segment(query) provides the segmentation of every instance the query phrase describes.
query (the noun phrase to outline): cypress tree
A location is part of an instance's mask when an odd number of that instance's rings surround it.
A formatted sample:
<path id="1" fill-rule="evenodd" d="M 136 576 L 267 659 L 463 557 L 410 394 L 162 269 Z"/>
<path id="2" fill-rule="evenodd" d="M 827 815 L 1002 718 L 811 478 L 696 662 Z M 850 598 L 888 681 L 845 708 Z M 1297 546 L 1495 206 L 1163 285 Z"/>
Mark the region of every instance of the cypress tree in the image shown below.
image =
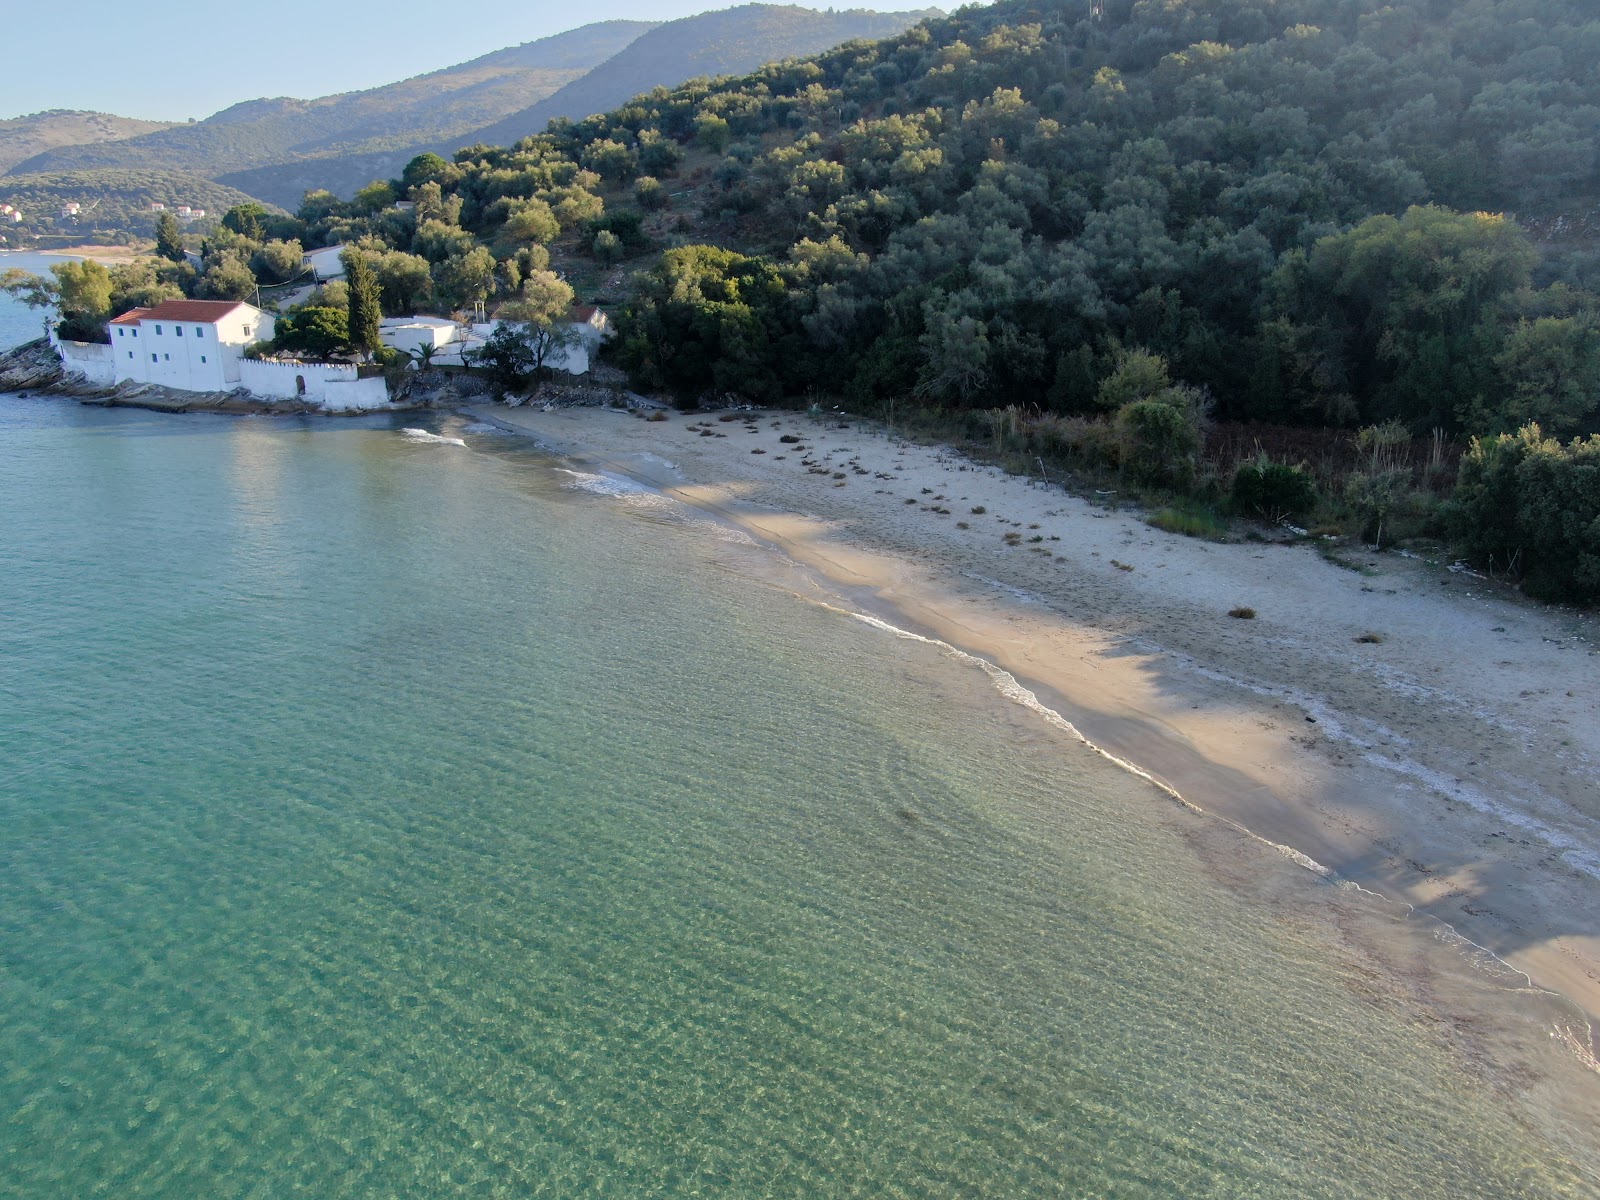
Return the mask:
<path id="1" fill-rule="evenodd" d="M 369 357 L 381 347 L 380 326 L 382 315 L 379 283 L 364 255 L 357 251 L 348 250 L 340 257 L 345 269 L 348 292 L 348 320 L 351 345 L 358 351 Z"/>
<path id="2" fill-rule="evenodd" d="M 161 257 L 179 263 L 185 262 L 185 252 L 182 239 L 181 227 L 173 214 L 163 211 L 158 218 L 155 231 L 156 245 L 156 253 Z"/>

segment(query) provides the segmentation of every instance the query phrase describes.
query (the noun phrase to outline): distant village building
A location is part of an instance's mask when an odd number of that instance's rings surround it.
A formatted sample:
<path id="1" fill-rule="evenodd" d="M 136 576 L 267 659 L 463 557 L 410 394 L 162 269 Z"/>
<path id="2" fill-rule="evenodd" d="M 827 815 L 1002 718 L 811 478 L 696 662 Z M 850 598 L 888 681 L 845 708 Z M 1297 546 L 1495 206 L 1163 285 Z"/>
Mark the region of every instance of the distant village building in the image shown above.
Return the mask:
<path id="1" fill-rule="evenodd" d="M 166 209 L 166 205 L 161 202 L 152 202 L 150 205 L 150 211 L 155 212 L 164 212 Z"/>
<path id="2" fill-rule="evenodd" d="M 64 218 L 74 218 L 81 214 L 81 205 L 76 202 L 70 202 L 63 205 L 60 211 L 60 216 Z"/>
<path id="3" fill-rule="evenodd" d="M 0 204 L 0 219 L 14 224 L 21 223 L 24 219 L 23 213 L 10 204 Z"/>
<path id="4" fill-rule="evenodd" d="M 269 340 L 274 334 L 274 318 L 249 304 L 237 301 L 166 300 L 153 308 L 137 308 L 110 322 L 115 382 L 133 381 L 192 391 L 221 392 L 240 386 L 243 349 L 255 341 Z"/>
<path id="5" fill-rule="evenodd" d="M 311 270 L 315 279 L 319 283 L 344 278 L 345 273 L 343 264 L 340 257 L 347 247 L 341 244 L 308 251 L 303 255 L 303 265 Z"/>
<path id="6" fill-rule="evenodd" d="M 176 214 L 179 220 L 185 222 L 202 219 L 207 215 L 206 210 L 202 208 L 196 208 L 186 205 L 177 207 Z"/>

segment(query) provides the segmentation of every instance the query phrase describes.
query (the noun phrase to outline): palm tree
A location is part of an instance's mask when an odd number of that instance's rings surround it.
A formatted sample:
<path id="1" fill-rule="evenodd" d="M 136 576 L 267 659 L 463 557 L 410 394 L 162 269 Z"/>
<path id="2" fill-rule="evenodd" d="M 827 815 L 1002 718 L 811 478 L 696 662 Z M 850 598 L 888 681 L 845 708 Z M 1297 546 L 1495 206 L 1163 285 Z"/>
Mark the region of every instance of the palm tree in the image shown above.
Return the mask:
<path id="1" fill-rule="evenodd" d="M 430 366 L 438 351 L 438 347 L 431 343 L 422 343 L 412 352 L 412 356 L 415 360 L 419 370 L 427 370 Z"/>

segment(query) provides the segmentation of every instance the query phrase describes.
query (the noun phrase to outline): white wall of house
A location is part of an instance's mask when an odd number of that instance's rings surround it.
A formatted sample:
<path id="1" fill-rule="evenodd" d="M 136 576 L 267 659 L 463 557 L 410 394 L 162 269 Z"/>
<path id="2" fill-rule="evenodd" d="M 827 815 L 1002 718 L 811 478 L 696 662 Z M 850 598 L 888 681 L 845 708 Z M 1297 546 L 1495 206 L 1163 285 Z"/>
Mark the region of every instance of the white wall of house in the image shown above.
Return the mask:
<path id="1" fill-rule="evenodd" d="M 110 345 L 59 340 L 53 329 L 49 336 L 50 343 L 56 350 L 66 372 L 94 384 L 109 386 L 115 382 L 115 364 L 113 356 L 113 349 Z"/>
<path id="2" fill-rule="evenodd" d="M 241 385 L 242 350 L 254 341 L 271 339 L 274 332 L 274 318 L 249 305 L 241 304 L 216 322 L 179 322 L 142 318 L 135 322 L 110 326 L 116 382 L 130 381 L 198 392 L 223 392 Z"/>
<path id="3" fill-rule="evenodd" d="M 460 335 L 461 329 L 455 322 L 442 318 L 411 317 L 386 319 L 380 323 L 380 339 L 385 346 L 411 354 L 424 344 L 439 349 L 456 341 Z"/>
<path id="4" fill-rule="evenodd" d="M 590 369 L 592 349 L 599 344 L 599 337 L 590 340 L 588 327 L 573 322 L 576 335 L 568 345 L 557 347 L 548 355 L 545 365 L 552 370 L 564 371 L 574 376 L 586 374 Z M 443 366 L 463 366 L 463 352 L 468 354 L 480 348 L 501 322 L 474 323 L 463 339 L 444 346 L 434 360 L 435 364 Z"/>
<path id="5" fill-rule="evenodd" d="M 346 248 L 343 244 L 309 251 L 304 254 L 303 263 L 313 271 L 316 279 L 320 281 L 343 278 L 345 273 L 340 256 Z"/>

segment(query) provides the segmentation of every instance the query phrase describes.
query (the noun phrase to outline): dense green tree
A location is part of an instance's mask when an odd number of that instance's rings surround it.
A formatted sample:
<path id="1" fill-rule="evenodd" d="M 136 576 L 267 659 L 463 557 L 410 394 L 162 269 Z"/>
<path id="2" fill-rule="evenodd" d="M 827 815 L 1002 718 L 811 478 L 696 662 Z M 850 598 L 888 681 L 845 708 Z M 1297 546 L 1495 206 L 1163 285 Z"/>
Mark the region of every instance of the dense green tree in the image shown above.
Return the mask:
<path id="1" fill-rule="evenodd" d="M 208 258 L 206 267 L 196 283 L 196 293 L 199 298 L 223 300 L 251 300 L 257 295 L 257 281 L 247 262 L 236 253 L 226 252 Z"/>
<path id="2" fill-rule="evenodd" d="M 1592 604 L 1600 601 L 1600 435 L 1565 443 L 1546 438 L 1535 424 L 1515 433 L 1475 440 L 1461 464 L 1458 486 L 1446 513 L 1453 540 L 1477 563 L 1504 575 L 1524 578 L 1529 591 L 1541 597 Z"/>
<path id="3" fill-rule="evenodd" d="M 430 263 L 427 259 L 400 251 L 373 252 L 363 249 L 379 285 L 381 307 L 384 312 L 397 315 L 413 313 L 431 299 L 433 287 Z"/>
<path id="4" fill-rule="evenodd" d="M 367 213 L 375 213 L 393 206 L 399 197 L 394 185 L 390 181 L 380 180 L 369 184 L 356 192 L 354 202 L 358 210 Z"/>
<path id="5" fill-rule="evenodd" d="M 491 253 L 483 247 L 475 247 L 449 256 L 433 268 L 434 290 L 438 302 L 451 308 L 465 309 L 487 300 L 495 288 L 496 261 Z"/>
<path id="6" fill-rule="evenodd" d="M 348 348 L 351 342 L 348 310 L 318 306 L 305 306 L 278 318 L 273 344 L 275 350 L 324 358 Z"/>
<path id="7" fill-rule="evenodd" d="M 192 287 L 197 274 L 187 263 L 178 264 L 146 257 L 140 257 L 111 268 L 112 289 L 111 312 L 116 316 L 137 307 L 152 307 L 166 300 L 181 299 L 185 296 L 185 283 Z"/>
<path id="8" fill-rule="evenodd" d="M 513 321 L 498 322 L 482 345 L 464 353 L 469 366 L 482 372 L 498 394 L 520 390 L 533 383 L 541 366 L 540 337 L 534 329 Z"/>
<path id="9" fill-rule="evenodd" d="M 112 275 L 105 266 L 92 260 L 60 262 L 50 268 L 57 282 L 57 305 L 63 317 L 84 319 L 93 322 L 104 321 L 110 317 L 112 305 Z"/>
<path id="10" fill-rule="evenodd" d="M 254 202 L 234 206 L 225 213 L 221 220 L 222 227 L 250 241 L 258 242 L 265 241 L 267 225 L 270 215 L 264 205 Z"/>
<path id="11" fill-rule="evenodd" d="M 508 217 L 505 226 L 505 234 L 516 241 L 547 243 L 556 239 L 560 233 L 561 225 L 553 211 L 547 203 L 537 198 L 530 198 L 520 204 Z"/>
<path id="12" fill-rule="evenodd" d="M 655 210 L 664 207 L 667 201 L 667 195 L 659 180 L 653 176 L 643 175 L 635 181 L 634 193 L 636 201 L 646 210 Z"/>
<path id="13" fill-rule="evenodd" d="M 379 283 L 364 253 L 357 250 L 346 250 L 341 256 L 348 293 L 347 318 L 347 334 L 350 345 L 358 352 L 369 358 L 382 346 L 380 332 L 382 313 Z"/>
<path id="14" fill-rule="evenodd" d="M 265 284 L 279 284 L 288 282 L 298 277 L 304 269 L 304 250 L 298 241 L 273 240 L 265 243 L 250 257 L 250 267 L 257 280 Z"/>
<path id="15" fill-rule="evenodd" d="M 173 262 L 185 262 L 186 256 L 181 228 L 175 216 L 171 212 L 163 211 L 158 216 L 155 229 L 156 254 Z"/>
<path id="16" fill-rule="evenodd" d="M 401 183 L 408 192 L 426 183 L 441 183 L 451 178 L 456 172 L 452 164 L 437 154 L 428 151 L 415 157 L 405 167 L 402 174 Z"/>

